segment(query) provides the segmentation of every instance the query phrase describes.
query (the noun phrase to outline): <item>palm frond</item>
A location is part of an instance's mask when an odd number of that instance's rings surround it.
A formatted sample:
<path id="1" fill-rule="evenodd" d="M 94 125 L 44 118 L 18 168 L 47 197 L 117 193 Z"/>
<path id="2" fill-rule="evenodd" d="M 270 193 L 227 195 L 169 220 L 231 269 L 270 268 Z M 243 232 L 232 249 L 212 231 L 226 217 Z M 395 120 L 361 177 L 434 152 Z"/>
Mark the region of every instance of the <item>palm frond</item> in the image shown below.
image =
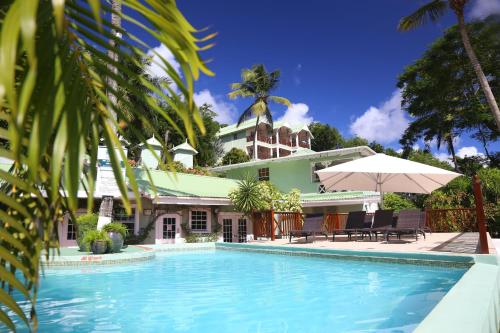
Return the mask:
<path id="1" fill-rule="evenodd" d="M 269 108 L 266 103 L 266 108 L 264 114 L 265 117 L 269 124 L 270 124 L 271 128 L 273 128 L 273 119 L 272 114 Z"/>
<path id="2" fill-rule="evenodd" d="M 435 22 L 436 21 L 443 16 L 447 8 L 448 4 L 447 0 L 434 0 L 419 8 L 413 13 L 401 19 L 398 25 L 398 31 L 408 31 L 416 28 L 423 25 L 429 21 Z"/>
<path id="3" fill-rule="evenodd" d="M 283 97 L 277 96 L 270 96 L 267 98 L 275 103 L 284 105 L 288 107 L 292 106 L 291 105 L 291 102 L 287 99 Z"/>
<path id="4" fill-rule="evenodd" d="M 238 128 L 241 124 L 243 122 L 252 117 L 253 113 L 253 108 L 254 104 L 252 103 L 249 107 L 242 112 L 238 120 L 236 128 L 237 126 Z"/>
<path id="5" fill-rule="evenodd" d="M 0 14 L 0 118 L 7 122 L 7 131 L 0 133 L 8 142 L 8 148 L 0 148 L 0 156 L 12 160 L 12 168 L 7 172 L 1 171 L 0 206 L 0 314 L 0 320 L 8 329 L 15 330 L 13 315 L 35 330 L 37 326 L 35 306 L 42 250 L 47 257 L 51 248 L 58 247 L 57 227 L 67 210 L 71 214 L 78 207 L 77 193 L 83 176 L 88 184 L 90 207 L 95 186 L 98 142 L 103 136 L 126 210 L 130 211 L 129 186 L 136 198 L 140 197 L 133 171 L 127 163 L 122 163 L 126 158 L 118 138 L 125 126 L 144 142 L 146 137 L 125 120 L 136 119 L 147 122 L 140 110 L 134 109 L 129 100 L 119 89 L 124 89 L 170 123 L 195 146 L 195 129 L 204 130 L 201 118 L 193 100 L 194 82 L 201 73 L 212 75 L 198 52 L 212 45 L 204 45 L 212 35 L 199 38 L 197 30 L 193 28 L 178 9 L 174 0 L 121 0 L 125 13 L 115 12 L 106 0 L 71 0 L 61 1 L 39 0 L 12 0 Z M 158 54 L 164 75 L 178 87 L 179 94 L 168 85 L 160 85 L 150 80 L 145 73 L 133 72 L 125 62 L 141 67 L 147 52 L 159 43 L 165 45 L 172 53 L 180 65 L 182 74 L 178 73 L 169 62 Z M 31 304 L 31 318 L 27 318 L 9 293 L 14 288 Z M 109 19 L 111 11 L 133 29 L 126 31 L 112 25 Z M 158 105 L 169 105 L 182 121 L 182 125 L 177 123 Z M 122 174 L 123 164 L 128 181 L 128 186 Z M 152 40 L 156 45 L 147 44 L 144 40 Z M 84 172 L 84 159 L 89 161 Z M 119 124 L 114 115 L 125 123 Z M 113 57 L 108 54 L 112 47 Z"/>

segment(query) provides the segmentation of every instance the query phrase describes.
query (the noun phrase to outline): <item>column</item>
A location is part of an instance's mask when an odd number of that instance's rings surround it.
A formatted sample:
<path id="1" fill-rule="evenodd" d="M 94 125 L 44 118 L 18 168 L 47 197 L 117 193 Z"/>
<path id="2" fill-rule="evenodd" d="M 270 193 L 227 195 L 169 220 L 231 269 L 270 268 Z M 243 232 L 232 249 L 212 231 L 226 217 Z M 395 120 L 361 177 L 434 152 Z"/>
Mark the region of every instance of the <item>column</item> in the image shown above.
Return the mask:
<path id="1" fill-rule="evenodd" d="M 278 127 L 276 134 L 276 142 L 277 156 L 279 159 L 280 155 L 280 150 L 279 145 L 280 147 L 279 136 L 279 129 Z"/>

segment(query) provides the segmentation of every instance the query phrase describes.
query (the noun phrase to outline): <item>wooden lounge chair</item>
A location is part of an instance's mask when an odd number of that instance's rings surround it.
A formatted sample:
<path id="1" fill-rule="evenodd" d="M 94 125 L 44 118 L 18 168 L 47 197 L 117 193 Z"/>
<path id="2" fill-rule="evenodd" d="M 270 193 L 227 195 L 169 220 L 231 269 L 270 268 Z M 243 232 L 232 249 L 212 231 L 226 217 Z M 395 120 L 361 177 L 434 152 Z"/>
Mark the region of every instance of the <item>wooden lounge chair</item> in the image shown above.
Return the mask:
<path id="1" fill-rule="evenodd" d="M 292 237 L 305 237 L 307 242 L 309 236 L 313 236 L 313 242 L 315 236 L 319 234 L 320 235 L 325 235 L 326 240 L 328 236 L 323 227 L 324 223 L 324 218 L 322 214 L 320 215 L 305 215 L 303 226 L 301 230 L 291 230 L 289 233 L 289 241 L 291 244 Z"/>
<path id="2" fill-rule="evenodd" d="M 373 223 L 371 228 L 364 228 L 362 231 L 362 238 L 366 234 L 371 238 L 372 234 L 374 234 L 377 241 L 378 239 L 378 234 L 386 234 L 387 230 L 392 229 L 393 217 L 393 210 L 376 210 L 374 216 Z"/>
<path id="3" fill-rule="evenodd" d="M 348 235 L 348 239 L 351 240 L 352 233 L 353 234 L 363 233 L 360 231 L 364 229 L 365 218 L 366 212 L 364 211 L 352 211 L 354 212 L 349 212 L 345 227 L 346 228 L 333 230 L 332 234 L 332 241 L 335 241 L 335 236 L 339 234 Z"/>
<path id="4" fill-rule="evenodd" d="M 422 234 L 425 240 L 425 232 L 421 227 L 422 211 L 415 209 L 409 209 L 405 210 L 401 210 L 399 213 L 396 226 L 386 231 L 386 238 L 388 242 L 390 234 L 396 234 L 399 240 L 403 234 L 411 234 L 415 235 L 417 242 L 419 234 Z"/>

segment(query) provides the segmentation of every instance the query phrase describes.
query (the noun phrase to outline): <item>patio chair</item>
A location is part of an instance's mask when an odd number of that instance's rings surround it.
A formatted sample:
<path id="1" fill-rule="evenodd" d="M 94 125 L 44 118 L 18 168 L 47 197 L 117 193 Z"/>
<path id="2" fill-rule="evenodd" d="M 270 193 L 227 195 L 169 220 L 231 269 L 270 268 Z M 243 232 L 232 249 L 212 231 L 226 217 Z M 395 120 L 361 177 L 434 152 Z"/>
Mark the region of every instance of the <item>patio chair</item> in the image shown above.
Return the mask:
<path id="1" fill-rule="evenodd" d="M 291 230 L 289 233 L 289 241 L 291 244 L 292 237 L 305 237 L 307 242 L 309 236 L 313 236 L 313 243 L 314 241 L 314 237 L 319 234 L 320 235 L 325 235 L 326 240 L 328 236 L 323 227 L 324 223 L 324 218 L 322 214 L 320 215 L 305 215 L 303 226 L 301 230 Z"/>
<path id="2" fill-rule="evenodd" d="M 388 242 L 390 234 L 396 234 L 399 240 L 403 234 L 411 234 L 415 235 L 417 242 L 419 234 L 422 234 L 425 240 L 425 232 L 421 227 L 422 211 L 415 209 L 409 209 L 405 210 L 400 210 L 397 221 L 396 226 L 386 231 L 386 239 Z"/>
<path id="3" fill-rule="evenodd" d="M 340 234 L 347 235 L 350 241 L 352 234 L 357 234 L 361 232 L 364 228 L 365 219 L 366 211 L 354 211 L 349 213 L 345 227 L 346 228 L 333 230 L 332 234 L 332 241 L 335 242 L 335 236 Z"/>
<path id="4" fill-rule="evenodd" d="M 427 219 L 426 212 L 424 211 L 419 212 L 421 213 L 420 228 L 425 232 L 432 234 L 432 231 L 430 227 L 426 225 L 426 217 Z"/>
<path id="5" fill-rule="evenodd" d="M 384 234 L 390 229 L 392 229 L 393 217 L 393 210 L 376 210 L 374 216 L 373 223 L 371 228 L 365 228 L 361 230 L 363 238 L 365 234 L 369 235 L 371 241 L 372 233 L 375 235 L 375 239 L 378 240 L 378 233 Z"/>

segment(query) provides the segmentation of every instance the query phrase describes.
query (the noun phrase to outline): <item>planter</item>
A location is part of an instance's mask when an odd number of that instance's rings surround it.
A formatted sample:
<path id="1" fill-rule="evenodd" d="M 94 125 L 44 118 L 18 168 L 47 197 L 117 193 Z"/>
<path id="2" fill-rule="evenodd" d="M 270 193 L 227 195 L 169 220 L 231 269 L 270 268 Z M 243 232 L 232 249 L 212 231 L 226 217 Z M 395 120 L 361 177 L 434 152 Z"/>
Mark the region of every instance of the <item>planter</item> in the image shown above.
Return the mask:
<path id="1" fill-rule="evenodd" d="M 91 245 L 91 249 L 93 254 L 103 254 L 106 252 L 107 248 L 107 242 L 104 240 L 95 240 Z"/>
<path id="2" fill-rule="evenodd" d="M 124 241 L 123 237 L 120 233 L 116 232 L 108 232 L 108 235 L 112 242 L 112 245 L 111 252 L 115 253 L 119 253 L 121 250 L 123 246 Z"/>

